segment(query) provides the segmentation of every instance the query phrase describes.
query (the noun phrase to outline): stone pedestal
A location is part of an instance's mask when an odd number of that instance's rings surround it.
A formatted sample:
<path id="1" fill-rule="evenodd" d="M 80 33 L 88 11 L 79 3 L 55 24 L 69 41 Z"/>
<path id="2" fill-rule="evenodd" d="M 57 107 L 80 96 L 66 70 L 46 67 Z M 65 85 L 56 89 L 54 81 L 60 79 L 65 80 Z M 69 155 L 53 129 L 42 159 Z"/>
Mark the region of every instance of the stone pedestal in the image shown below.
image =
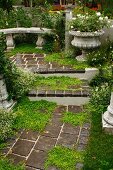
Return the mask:
<path id="1" fill-rule="evenodd" d="M 1 74 L 0 77 L 0 109 L 9 109 L 13 104 L 13 100 L 8 101 L 8 99 L 7 101 L 8 95 L 6 87 L 5 82 Z"/>
<path id="2" fill-rule="evenodd" d="M 13 38 L 12 34 L 7 34 L 6 37 L 6 39 L 7 51 L 9 51 L 13 49 L 15 48 L 13 47 L 15 47 Z"/>
<path id="3" fill-rule="evenodd" d="M 42 35 L 38 35 L 38 38 L 36 44 L 36 48 L 42 49 L 43 47 L 44 41 L 44 37 L 43 39 Z"/>
<path id="4" fill-rule="evenodd" d="M 102 122 L 103 128 L 105 131 L 106 132 L 111 133 L 109 134 L 113 134 L 113 92 L 111 92 L 111 96 L 110 105 L 108 106 L 107 111 L 103 114 L 102 118 Z"/>

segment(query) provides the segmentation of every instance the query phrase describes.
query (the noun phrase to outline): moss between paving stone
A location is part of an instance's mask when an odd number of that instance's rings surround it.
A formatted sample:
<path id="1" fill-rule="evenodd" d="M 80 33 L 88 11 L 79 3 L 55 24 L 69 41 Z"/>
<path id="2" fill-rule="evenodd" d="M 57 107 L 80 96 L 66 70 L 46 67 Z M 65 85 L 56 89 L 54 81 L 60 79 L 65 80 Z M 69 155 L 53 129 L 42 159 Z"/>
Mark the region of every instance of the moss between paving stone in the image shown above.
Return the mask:
<path id="1" fill-rule="evenodd" d="M 69 112 L 65 112 L 63 115 L 62 121 L 66 123 L 69 123 L 75 126 L 79 125 L 83 125 L 85 122 L 89 122 L 90 120 L 90 115 L 88 113 L 82 112 L 74 114 L 75 113 Z"/>
<path id="2" fill-rule="evenodd" d="M 0 170 L 25 170 L 25 169 L 24 165 L 15 165 L 8 160 L 8 159 L 1 157 L 0 158 Z"/>
<path id="3" fill-rule="evenodd" d="M 66 76 L 56 77 L 57 76 L 47 77 L 48 78 L 38 76 L 36 79 L 35 84 L 34 82 L 33 88 L 36 88 L 42 90 L 70 90 L 68 89 L 76 90 L 81 88 L 80 85 L 82 85 L 82 81 L 76 78 L 64 77 Z"/>
<path id="4" fill-rule="evenodd" d="M 14 128 L 19 129 L 23 128 L 25 129 L 29 129 L 41 131 L 43 130 L 50 119 L 53 111 L 54 111 L 55 107 L 56 107 L 56 103 L 45 101 L 44 100 L 38 101 L 31 101 L 27 98 L 25 98 L 21 100 L 17 105 L 14 110 L 17 115 L 16 119 L 14 123 Z"/>
<path id="5" fill-rule="evenodd" d="M 45 61 L 50 62 L 54 62 L 59 65 L 72 67 L 72 68 L 77 70 L 82 69 L 84 69 L 88 67 L 87 63 L 82 61 L 83 62 L 78 61 L 73 57 L 66 57 L 65 54 L 61 53 L 54 53 L 50 55 L 48 55 L 45 57 Z"/>
<path id="6" fill-rule="evenodd" d="M 36 49 L 35 47 L 37 46 L 33 44 L 19 44 L 21 45 L 17 45 L 15 48 L 15 50 L 14 48 L 11 52 L 7 52 L 6 55 L 9 56 L 9 57 L 14 55 L 18 53 L 28 53 L 26 54 L 33 53 L 44 53 L 44 51 L 40 49 Z"/>
<path id="7" fill-rule="evenodd" d="M 46 169 L 50 166 L 57 166 L 55 167 L 60 168 L 60 170 L 75 170 L 76 164 L 78 162 L 83 162 L 84 154 L 84 152 L 79 152 L 74 150 L 59 146 L 58 146 L 54 148 L 49 152 L 47 161 L 46 161 L 45 165 L 45 169 Z"/>

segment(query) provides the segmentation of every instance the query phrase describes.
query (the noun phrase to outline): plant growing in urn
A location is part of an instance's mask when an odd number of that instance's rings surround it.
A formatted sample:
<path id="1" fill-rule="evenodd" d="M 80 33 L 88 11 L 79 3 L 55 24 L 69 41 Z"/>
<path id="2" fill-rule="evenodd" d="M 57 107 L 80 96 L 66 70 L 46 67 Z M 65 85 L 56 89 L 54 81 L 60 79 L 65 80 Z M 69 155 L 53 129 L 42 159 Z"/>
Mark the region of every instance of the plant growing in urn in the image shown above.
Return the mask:
<path id="1" fill-rule="evenodd" d="M 89 49 L 100 47 L 101 43 L 99 40 L 99 36 L 100 36 L 105 32 L 101 29 L 103 29 L 103 27 L 109 27 L 110 25 L 110 21 L 109 21 L 107 16 L 105 17 L 99 12 L 95 12 L 91 14 L 89 13 L 85 13 L 77 14 L 72 20 L 70 23 L 70 30 L 71 28 L 70 34 L 74 36 L 74 38 L 71 43 L 72 43 L 73 46 L 78 47 L 82 49 L 82 54 L 81 56 L 77 56 L 77 60 L 81 61 L 85 60 L 86 56 L 86 50 Z"/>

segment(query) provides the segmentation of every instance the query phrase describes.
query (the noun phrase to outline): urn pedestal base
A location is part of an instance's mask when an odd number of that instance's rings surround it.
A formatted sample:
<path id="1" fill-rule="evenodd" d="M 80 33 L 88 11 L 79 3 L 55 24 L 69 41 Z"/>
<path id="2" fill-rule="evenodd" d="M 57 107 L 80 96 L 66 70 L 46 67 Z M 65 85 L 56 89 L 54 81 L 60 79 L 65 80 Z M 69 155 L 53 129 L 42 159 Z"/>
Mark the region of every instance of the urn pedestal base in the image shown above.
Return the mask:
<path id="1" fill-rule="evenodd" d="M 108 134 L 113 134 L 113 92 L 111 92 L 111 97 L 110 104 L 107 109 L 107 110 L 102 116 L 102 126 L 105 132 L 110 133 Z"/>

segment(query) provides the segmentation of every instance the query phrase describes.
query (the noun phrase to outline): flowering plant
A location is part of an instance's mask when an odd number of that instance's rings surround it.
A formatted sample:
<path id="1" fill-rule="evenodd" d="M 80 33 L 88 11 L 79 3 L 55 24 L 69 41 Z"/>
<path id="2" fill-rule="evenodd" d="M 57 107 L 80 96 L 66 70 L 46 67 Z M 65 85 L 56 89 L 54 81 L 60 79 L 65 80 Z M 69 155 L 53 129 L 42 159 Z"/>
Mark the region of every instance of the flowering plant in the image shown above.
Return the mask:
<path id="1" fill-rule="evenodd" d="M 70 28 L 74 30 L 74 31 L 83 32 L 95 32 L 99 31 L 104 27 L 109 27 L 110 25 L 110 20 L 109 22 L 107 15 L 105 18 L 100 12 L 96 12 L 92 14 L 87 13 L 83 14 L 77 14 L 75 18 L 73 18 L 70 24 Z"/>

